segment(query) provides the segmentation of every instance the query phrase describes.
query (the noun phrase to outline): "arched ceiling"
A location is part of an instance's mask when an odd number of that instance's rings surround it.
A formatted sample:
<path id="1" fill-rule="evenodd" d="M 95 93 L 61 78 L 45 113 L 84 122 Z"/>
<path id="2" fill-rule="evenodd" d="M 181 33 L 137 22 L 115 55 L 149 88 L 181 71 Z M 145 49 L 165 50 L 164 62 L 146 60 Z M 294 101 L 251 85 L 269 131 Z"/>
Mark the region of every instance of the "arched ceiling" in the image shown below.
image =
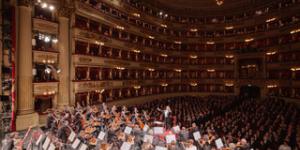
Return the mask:
<path id="1" fill-rule="evenodd" d="M 136 0 L 142 2 L 147 5 L 154 7 L 171 14 L 187 16 L 202 16 L 217 15 L 232 14 L 245 11 L 246 10 L 263 8 L 264 6 L 268 6 L 271 3 L 278 1 L 279 0 L 224 0 L 224 4 L 223 4 L 219 6 L 217 5 L 215 0 Z"/>

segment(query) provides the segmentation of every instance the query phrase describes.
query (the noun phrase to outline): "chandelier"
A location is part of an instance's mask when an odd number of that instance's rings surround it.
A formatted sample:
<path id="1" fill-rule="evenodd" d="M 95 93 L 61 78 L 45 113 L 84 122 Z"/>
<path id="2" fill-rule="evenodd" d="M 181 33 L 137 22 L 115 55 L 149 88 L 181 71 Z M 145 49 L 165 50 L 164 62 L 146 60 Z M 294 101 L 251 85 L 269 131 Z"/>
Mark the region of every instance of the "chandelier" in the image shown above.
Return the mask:
<path id="1" fill-rule="evenodd" d="M 216 4 L 219 6 L 223 4 L 224 2 L 224 0 L 216 0 Z"/>

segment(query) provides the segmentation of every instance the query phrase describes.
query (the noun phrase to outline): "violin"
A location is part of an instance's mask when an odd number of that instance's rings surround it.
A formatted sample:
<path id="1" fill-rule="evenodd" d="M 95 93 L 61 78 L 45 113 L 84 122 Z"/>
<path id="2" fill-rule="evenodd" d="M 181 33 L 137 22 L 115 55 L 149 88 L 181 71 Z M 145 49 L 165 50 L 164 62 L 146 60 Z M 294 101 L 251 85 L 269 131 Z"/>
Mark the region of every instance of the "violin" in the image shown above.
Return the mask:
<path id="1" fill-rule="evenodd" d="M 127 124 L 131 124 L 132 123 L 129 116 L 126 115 L 125 118 L 125 123 Z"/>
<path id="2" fill-rule="evenodd" d="M 141 129 L 145 128 L 144 127 L 144 124 L 140 117 L 136 116 L 138 117 L 136 119 L 138 124 Z"/>

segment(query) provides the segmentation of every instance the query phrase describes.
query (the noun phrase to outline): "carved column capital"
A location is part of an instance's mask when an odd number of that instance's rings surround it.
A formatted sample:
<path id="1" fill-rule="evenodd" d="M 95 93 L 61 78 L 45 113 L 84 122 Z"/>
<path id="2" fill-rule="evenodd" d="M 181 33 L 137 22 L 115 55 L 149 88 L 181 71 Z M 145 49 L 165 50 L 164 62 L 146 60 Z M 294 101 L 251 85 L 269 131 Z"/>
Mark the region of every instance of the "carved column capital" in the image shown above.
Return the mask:
<path id="1" fill-rule="evenodd" d="M 73 8 L 65 7 L 61 7 L 58 12 L 59 17 L 63 17 L 70 18 L 72 14 L 74 11 L 74 9 Z"/>
<path id="2" fill-rule="evenodd" d="M 60 4 L 60 8 L 58 10 L 58 14 L 61 18 L 62 17 L 70 18 L 70 17 L 75 10 L 74 3 L 74 1 L 66 0 L 61 0 Z"/>
<path id="3" fill-rule="evenodd" d="M 34 4 L 34 0 L 18 0 L 17 2 L 18 6 L 27 6 L 28 7 L 33 5 Z"/>

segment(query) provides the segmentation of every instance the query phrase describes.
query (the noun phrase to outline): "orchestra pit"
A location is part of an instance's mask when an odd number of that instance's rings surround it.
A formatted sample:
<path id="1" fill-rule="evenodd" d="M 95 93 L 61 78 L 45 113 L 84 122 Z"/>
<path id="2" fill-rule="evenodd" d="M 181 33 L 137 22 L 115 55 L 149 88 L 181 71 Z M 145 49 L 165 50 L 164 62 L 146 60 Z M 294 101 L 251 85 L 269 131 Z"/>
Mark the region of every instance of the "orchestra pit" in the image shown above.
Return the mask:
<path id="1" fill-rule="evenodd" d="M 0 107 L 0 150 L 300 150 L 300 0 L 0 0 L 0 82 L 1 86 Z"/>

